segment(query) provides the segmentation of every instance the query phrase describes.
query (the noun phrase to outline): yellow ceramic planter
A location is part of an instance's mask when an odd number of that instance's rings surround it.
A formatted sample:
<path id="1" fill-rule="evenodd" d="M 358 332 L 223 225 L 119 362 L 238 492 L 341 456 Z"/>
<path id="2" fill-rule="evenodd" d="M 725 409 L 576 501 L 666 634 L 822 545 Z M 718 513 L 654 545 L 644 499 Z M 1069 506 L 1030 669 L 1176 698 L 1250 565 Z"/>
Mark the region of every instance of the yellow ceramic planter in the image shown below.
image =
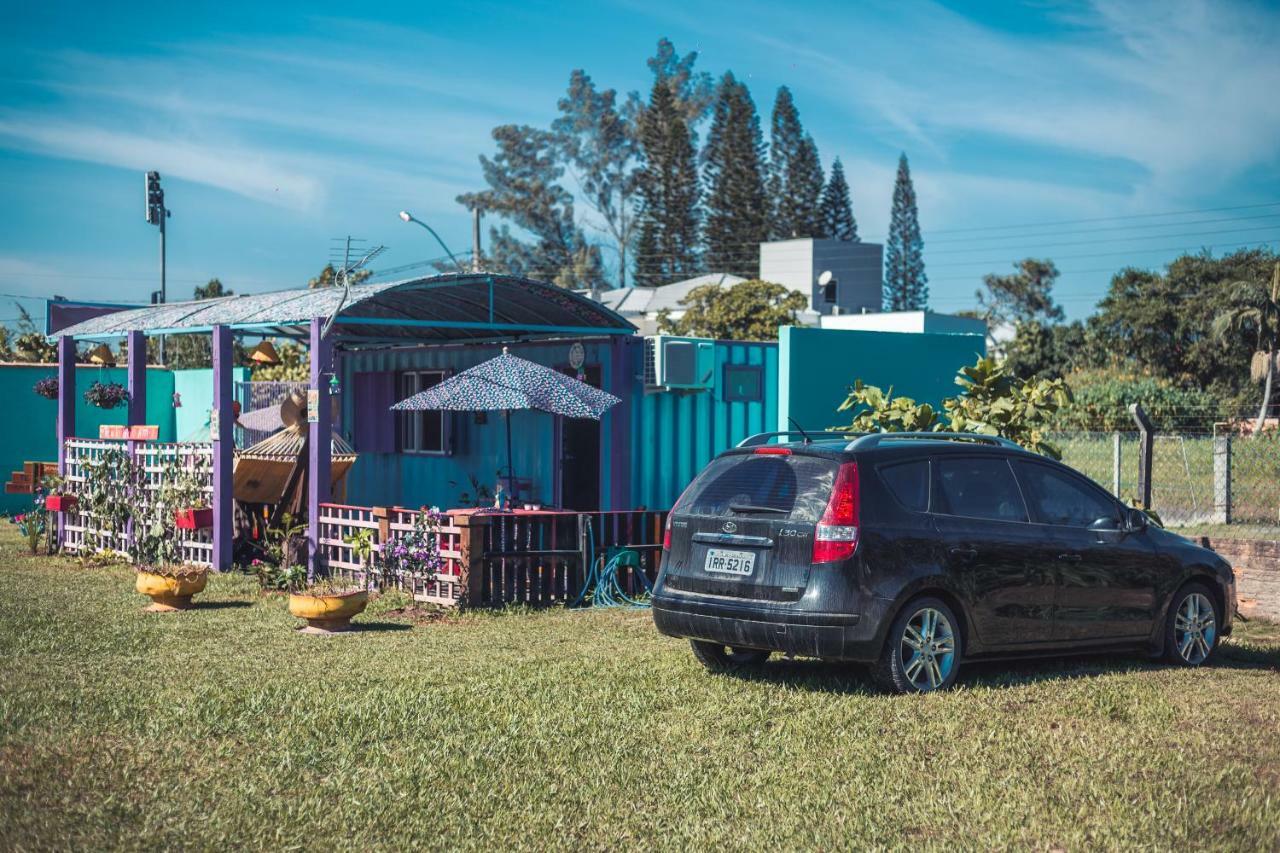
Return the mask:
<path id="1" fill-rule="evenodd" d="M 315 632 L 335 632 L 349 630 L 351 618 L 364 610 L 368 601 L 368 592 L 364 590 L 357 590 L 348 593 L 340 594 L 305 594 L 291 593 L 289 597 L 289 609 L 291 614 L 306 621 L 308 630 Z"/>
<path id="2" fill-rule="evenodd" d="M 208 570 L 197 570 L 184 573 L 178 577 L 141 571 L 137 572 L 135 588 L 140 593 L 149 597 L 153 602 L 146 610 L 150 612 L 169 612 L 188 609 L 192 606 L 192 597 L 206 588 L 208 577 Z"/>

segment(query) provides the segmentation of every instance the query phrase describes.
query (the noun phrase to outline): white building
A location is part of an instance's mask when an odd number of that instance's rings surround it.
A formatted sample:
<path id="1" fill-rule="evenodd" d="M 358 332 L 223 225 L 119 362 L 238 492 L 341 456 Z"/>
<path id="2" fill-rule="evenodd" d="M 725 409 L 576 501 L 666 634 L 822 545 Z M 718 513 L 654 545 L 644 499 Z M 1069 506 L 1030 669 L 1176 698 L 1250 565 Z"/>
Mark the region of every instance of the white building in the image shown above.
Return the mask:
<path id="1" fill-rule="evenodd" d="M 781 285 L 805 295 L 808 305 L 797 317 L 797 324 L 825 328 L 924 333 L 987 334 L 985 321 L 926 311 L 881 312 L 883 261 L 882 245 L 871 243 L 859 243 L 830 239 L 803 238 L 761 243 L 759 279 Z M 599 297 L 602 303 L 626 317 L 645 335 L 657 334 L 658 315 L 665 308 L 674 320 L 683 317 L 686 308 L 680 304 L 694 288 L 705 285 L 729 287 L 745 280 L 729 273 L 711 273 L 658 287 L 631 287 L 604 291 Z"/>

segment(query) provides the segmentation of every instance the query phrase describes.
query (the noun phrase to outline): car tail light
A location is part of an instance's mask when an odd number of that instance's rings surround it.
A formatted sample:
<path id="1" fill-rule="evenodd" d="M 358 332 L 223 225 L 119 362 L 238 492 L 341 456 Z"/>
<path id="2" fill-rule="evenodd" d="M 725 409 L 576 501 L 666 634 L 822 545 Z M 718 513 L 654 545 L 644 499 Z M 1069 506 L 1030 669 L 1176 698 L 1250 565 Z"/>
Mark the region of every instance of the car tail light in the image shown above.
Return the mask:
<path id="1" fill-rule="evenodd" d="M 812 557 L 812 563 L 832 562 L 846 559 L 852 555 L 857 548 L 859 529 L 859 480 L 856 462 L 840 464 L 827 506 L 815 530 Z"/>
<path id="2" fill-rule="evenodd" d="M 664 526 L 663 541 L 662 547 L 664 551 L 669 551 L 671 546 L 671 542 L 672 520 L 679 507 L 693 485 L 691 482 L 682 492 L 673 505 L 669 512 Z"/>
<path id="3" fill-rule="evenodd" d="M 759 446 L 753 452 L 757 455 L 773 455 L 788 456 L 792 455 L 791 449 L 785 447 L 775 446 Z"/>

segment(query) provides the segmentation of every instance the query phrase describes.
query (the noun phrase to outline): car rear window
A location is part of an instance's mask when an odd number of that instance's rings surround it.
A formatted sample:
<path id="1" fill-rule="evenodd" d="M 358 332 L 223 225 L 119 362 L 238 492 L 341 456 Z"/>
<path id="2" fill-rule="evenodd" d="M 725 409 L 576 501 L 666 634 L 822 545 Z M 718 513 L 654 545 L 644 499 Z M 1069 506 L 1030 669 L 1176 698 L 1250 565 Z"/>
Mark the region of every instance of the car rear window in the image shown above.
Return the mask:
<path id="1" fill-rule="evenodd" d="M 734 510 L 733 507 L 755 508 L 760 514 L 793 521 L 818 522 L 829 499 L 838 467 L 836 462 L 822 458 L 794 455 L 733 455 L 714 459 L 694 481 L 678 506 L 679 513 L 718 516 L 754 513 L 747 509 Z"/>
<path id="2" fill-rule="evenodd" d="M 929 464 L 926 459 L 883 466 L 877 469 L 883 482 L 895 498 L 907 509 L 922 512 L 927 511 L 929 502 Z"/>

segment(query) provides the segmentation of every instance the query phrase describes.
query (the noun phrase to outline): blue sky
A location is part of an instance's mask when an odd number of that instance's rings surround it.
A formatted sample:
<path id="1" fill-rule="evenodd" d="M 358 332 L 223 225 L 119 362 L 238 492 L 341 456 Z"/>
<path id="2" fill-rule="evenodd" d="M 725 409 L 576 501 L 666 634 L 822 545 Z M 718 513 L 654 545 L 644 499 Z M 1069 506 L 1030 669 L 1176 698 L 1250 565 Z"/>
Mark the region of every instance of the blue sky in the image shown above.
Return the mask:
<path id="1" fill-rule="evenodd" d="M 646 91 L 651 81 L 644 62 L 664 35 L 716 76 L 728 69 L 748 83 L 765 120 L 777 86 L 788 84 L 827 167 L 837 154 L 846 166 L 863 239 L 884 239 L 898 151 L 909 154 L 916 184 L 934 309 L 969 308 L 980 277 L 1025 256 L 1051 257 L 1064 272 L 1057 291 L 1070 316 L 1086 315 L 1116 269 L 1127 263 L 1157 266 L 1185 249 L 1228 250 L 1280 238 L 1280 203 L 1280 132 L 1280 8 L 1247 3 L 1125 2 L 1019 4 L 684 2 L 622 0 L 592 4 L 453 2 L 381 4 L 375 12 L 350 3 L 101 4 L 32 3 L 8 7 L 0 85 L 0 293 L 142 301 L 157 284 L 157 234 L 143 222 L 142 171 L 162 172 L 169 206 L 169 293 L 180 297 L 213 275 L 240 292 L 300 286 L 328 260 L 331 238 L 348 234 L 388 245 L 384 269 L 439 255 L 426 232 L 398 221 L 403 207 L 432 224 L 456 251 L 469 247 L 469 220 L 453 197 L 481 186 L 477 155 L 493 150 L 488 131 L 498 123 L 548 124 L 572 68 L 585 68 L 601 86 Z M 0 323 L 17 314 L 6 297 Z"/>

